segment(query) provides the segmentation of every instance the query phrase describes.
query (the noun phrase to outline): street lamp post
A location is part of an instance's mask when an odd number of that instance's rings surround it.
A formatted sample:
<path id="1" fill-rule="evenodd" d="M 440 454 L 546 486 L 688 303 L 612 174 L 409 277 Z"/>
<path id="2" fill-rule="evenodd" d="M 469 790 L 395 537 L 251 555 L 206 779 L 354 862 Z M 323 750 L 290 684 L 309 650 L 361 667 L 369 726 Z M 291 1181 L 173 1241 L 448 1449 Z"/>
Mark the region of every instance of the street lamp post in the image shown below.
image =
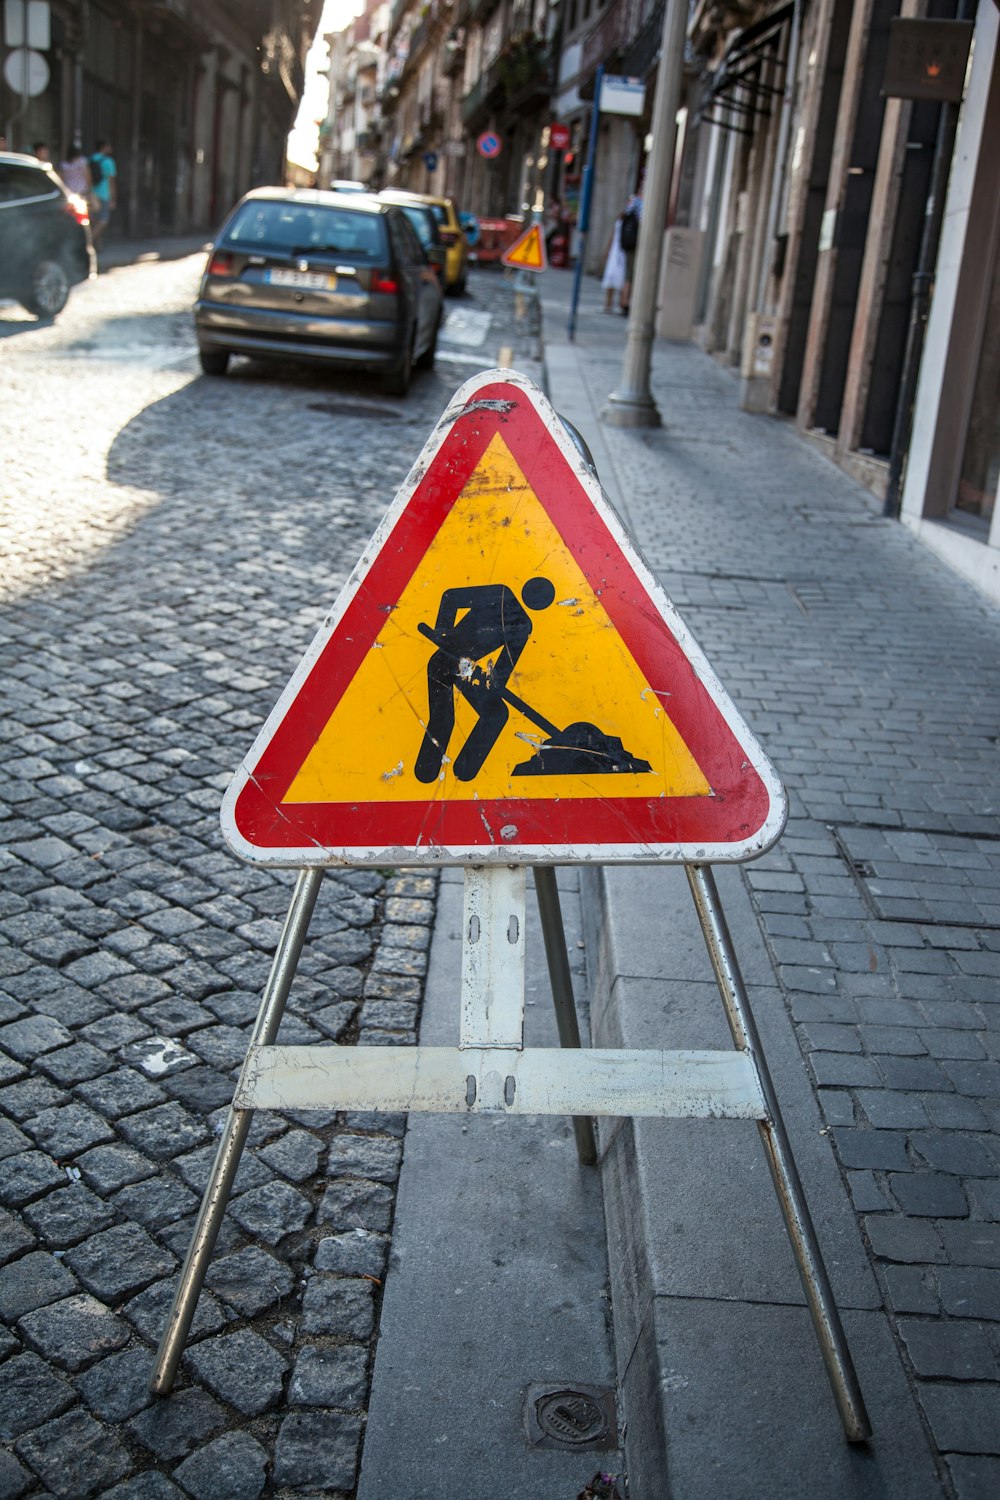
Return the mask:
<path id="1" fill-rule="evenodd" d="M 674 152 L 677 112 L 679 107 L 688 16 L 688 0 L 668 0 L 665 11 L 652 122 L 652 143 L 644 186 L 641 226 L 637 248 L 622 373 L 618 386 L 600 415 L 607 424 L 620 427 L 659 427 L 662 418 L 650 392 L 650 368 L 660 262 Z"/>

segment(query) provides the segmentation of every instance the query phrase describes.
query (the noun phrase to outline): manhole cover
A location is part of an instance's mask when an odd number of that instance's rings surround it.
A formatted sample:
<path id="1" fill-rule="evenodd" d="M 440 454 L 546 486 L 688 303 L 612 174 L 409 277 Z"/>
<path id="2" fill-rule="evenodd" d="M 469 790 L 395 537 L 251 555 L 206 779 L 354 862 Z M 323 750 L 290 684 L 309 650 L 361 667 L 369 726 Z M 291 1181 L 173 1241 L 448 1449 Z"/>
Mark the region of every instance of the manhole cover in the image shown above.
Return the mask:
<path id="1" fill-rule="evenodd" d="M 533 1385 L 526 1391 L 525 1414 L 529 1440 L 535 1447 L 569 1450 L 582 1449 L 604 1451 L 617 1447 L 614 1399 L 611 1391 L 588 1386 L 550 1385 Z"/>

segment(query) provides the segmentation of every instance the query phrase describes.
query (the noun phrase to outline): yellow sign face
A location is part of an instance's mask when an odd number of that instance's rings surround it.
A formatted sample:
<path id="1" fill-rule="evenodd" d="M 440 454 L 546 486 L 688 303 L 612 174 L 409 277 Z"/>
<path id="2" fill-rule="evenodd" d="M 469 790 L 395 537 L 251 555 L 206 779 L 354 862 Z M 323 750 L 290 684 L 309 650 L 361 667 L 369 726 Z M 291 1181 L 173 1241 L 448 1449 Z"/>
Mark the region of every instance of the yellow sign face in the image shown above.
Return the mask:
<path id="1" fill-rule="evenodd" d="M 593 772 L 600 757 L 615 756 L 613 795 L 617 798 L 710 797 L 711 787 L 612 622 L 499 433 L 493 436 L 282 800 L 286 804 L 417 802 L 607 797 L 610 778 Z"/>
<path id="2" fill-rule="evenodd" d="M 512 267 L 535 270 L 542 270 L 546 268 L 544 248 L 540 227 L 535 223 L 519 237 L 501 257 L 503 264 Z"/>

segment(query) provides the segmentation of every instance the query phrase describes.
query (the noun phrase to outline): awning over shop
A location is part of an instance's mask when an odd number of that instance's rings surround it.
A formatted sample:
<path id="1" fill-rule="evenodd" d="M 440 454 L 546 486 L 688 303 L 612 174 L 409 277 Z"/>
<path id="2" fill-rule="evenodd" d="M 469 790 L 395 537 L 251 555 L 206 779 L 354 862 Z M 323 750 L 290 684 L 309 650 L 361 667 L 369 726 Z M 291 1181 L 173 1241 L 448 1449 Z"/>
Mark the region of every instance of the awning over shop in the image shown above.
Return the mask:
<path id="1" fill-rule="evenodd" d="M 770 100 L 784 91 L 775 81 L 775 69 L 766 70 L 764 64 L 769 61 L 783 71 L 782 41 L 784 29 L 796 8 L 790 1 L 777 6 L 766 16 L 752 25 L 736 33 L 728 45 L 719 66 L 707 78 L 701 103 L 694 117 L 694 123 L 710 123 L 739 133 L 752 134 L 755 119 L 770 116 Z"/>

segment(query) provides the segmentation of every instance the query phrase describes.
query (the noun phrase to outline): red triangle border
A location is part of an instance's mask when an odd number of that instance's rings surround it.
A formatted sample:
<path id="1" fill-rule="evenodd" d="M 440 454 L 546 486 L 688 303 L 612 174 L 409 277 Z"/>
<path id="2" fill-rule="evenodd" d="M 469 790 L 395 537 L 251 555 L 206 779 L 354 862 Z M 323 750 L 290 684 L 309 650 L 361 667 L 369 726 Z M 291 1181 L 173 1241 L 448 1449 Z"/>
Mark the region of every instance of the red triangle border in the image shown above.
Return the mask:
<path id="1" fill-rule="evenodd" d="M 751 858 L 776 840 L 785 819 L 784 795 L 774 772 L 630 540 L 540 392 L 523 377 L 497 370 L 466 383 L 449 408 L 348 585 L 254 746 L 223 805 L 223 825 L 227 838 L 244 858 L 289 865 L 434 861 L 450 863 L 724 859 Z M 283 798 L 492 438 L 499 433 L 651 686 L 713 789 L 712 797 L 596 797 L 329 804 L 282 804 Z"/>

